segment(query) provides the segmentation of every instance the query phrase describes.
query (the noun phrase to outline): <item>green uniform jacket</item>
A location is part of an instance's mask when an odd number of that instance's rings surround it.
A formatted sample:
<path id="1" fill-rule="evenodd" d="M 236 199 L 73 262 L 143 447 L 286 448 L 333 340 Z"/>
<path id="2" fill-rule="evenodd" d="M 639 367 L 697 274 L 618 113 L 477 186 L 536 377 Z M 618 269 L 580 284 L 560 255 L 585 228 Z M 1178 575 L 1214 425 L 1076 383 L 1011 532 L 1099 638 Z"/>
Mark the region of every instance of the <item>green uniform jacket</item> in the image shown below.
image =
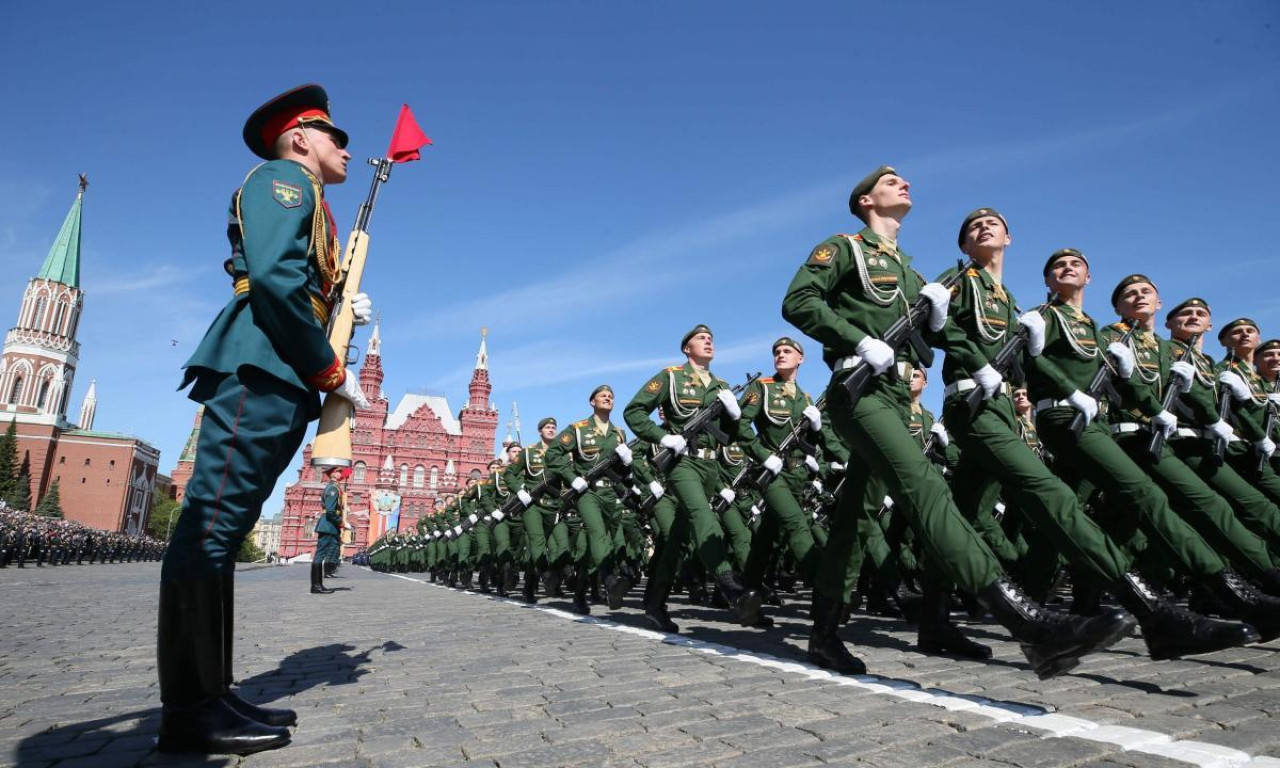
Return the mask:
<path id="1" fill-rule="evenodd" d="M 610 424 L 603 435 L 596 432 L 594 416 L 571 424 L 560 433 L 545 453 L 546 470 L 563 485 L 570 485 L 575 477 L 582 477 L 600 462 L 610 460 L 618 444 L 626 442 L 626 435 L 621 427 Z"/>
<path id="2" fill-rule="evenodd" d="M 317 535 L 339 535 L 342 523 L 341 492 L 337 483 L 331 482 L 326 485 L 322 495 L 322 505 L 324 512 L 317 521 L 316 531 Z"/>
<path id="3" fill-rule="evenodd" d="M 796 384 L 791 395 L 784 391 L 784 383 L 772 377 L 761 377 L 748 386 L 740 401 L 742 415 L 738 423 L 737 441 L 748 454 L 759 463 L 763 463 L 799 423 L 807 434 L 801 436 L 812 441 L 814 437 L 808 430 L 807 418 L 802 414 L 805 408 L 813 404 L 812 398 Z M 798 442 L 792 445 L 791 455 L 778 457 L 794 466 L 803 459 L 803 451 Z"/>
<path id="4" fill-rule="evenodd" d="M 1158 403 L 1162 402 L 1170 367 L 1174 360 L 1171 343 L 1161 338 L 1154 332 L 1138 329 L 1131 336 L 1128 343 L 1129 348 L 1134 354 L 1136 366 L 1130 382 L 1133 389 L 1143 391 L 1143 399 L 1153 399 Z M 1150 424 L 1150 417 L 1139 407 L 1131 404 L 1126 408 L 1111 410 L 1109 420 L 1114 423 L 1125 422 L 1129 423 Z M 1106 326 L 1100 333 L 1107 344 L 1119 341 L 1131 329 L 1128 323 L 1119 322 Z"/>
<path id="5" fill-rule="evenodd" d="M 1213 361 L 1201 352 L 1192 350 L 1185 342 L 1175 340 L 1170 342 L 1170 355 L 1173 361 L 1183 360 L 1189 358 L 1196 372 L 1190 392 L 1180 394 L 1177 400 L 1177 414 L 1180 419 L 1194 426 L 1204 427 L 1218 421 L 1218 385 L 1215 368 Z"/>
<path id="6" fill-rule="evenodd" d="M 1234 401 L 1231 410 L 1231 420 L 1241 438 L 1251 443 L 1261 440 L 1265 437 L 1264 422 L 1267 405 L 1267 383 L 1263 380 L 1254 367 L 1238 360 L 1228 359 L 1220 363 L 1218 368 L 1219 372 L 1230 371 L 1237 373 L 1250 388 L 1251 400 L 1247 402 Z"/>
<path id="7" fill-rule="evenodd" d="M 651 443 L 659 443 L 664 436 L 680 432 L 688 421 L 701 409 L 715 402 L 719 391 L 732 388 L 727 382 L 711 374 L 708 386 L 703 386 L 692 364 L 688 362 L 682 366 L 671 366 L 654 375 L 636 394 L 624 409 L 624 421 L 640 438 Z M 712 435 L 705 431 L 698 436 L 698 445 L 690 445 L 689 449 L 701 448 L 714 450 L 720 445 Z M 720 419 L 720 429 L 731 437 L 737 433 L 737 422 L 726 413 Z M 659 426 L 649 415 L 656 409 L 660 409 L 665 425 Z"/>
<path id="8" fill-rule="evenodd" d="M 512 464 L 508 466 L 502 476 L 503 487 L 507 493 L 514 493 L 522 489 L 530 491 L 544 479 L 546 468 L 546 453 L 550 447 L 539 441 L 526 447 Z M 551 494 L 544 494 L 541 498 L 533 500 L 536 505 L 549 509 L 557 508 L 559 499 Z"/>

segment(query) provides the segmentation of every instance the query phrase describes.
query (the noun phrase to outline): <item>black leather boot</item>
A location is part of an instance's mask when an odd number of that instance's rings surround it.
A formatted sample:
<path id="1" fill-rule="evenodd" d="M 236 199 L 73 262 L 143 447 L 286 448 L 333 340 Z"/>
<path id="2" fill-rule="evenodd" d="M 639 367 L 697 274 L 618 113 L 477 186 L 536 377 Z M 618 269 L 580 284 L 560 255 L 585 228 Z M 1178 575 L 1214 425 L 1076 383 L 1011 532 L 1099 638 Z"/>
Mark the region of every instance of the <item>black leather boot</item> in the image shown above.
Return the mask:
<path id="1" fill-rule="evenodd" d="M 754 626 L 759 622 L 762 599 L 759 594 L 743 587 L 732 571 L 724 571 L 716 576 L 715 580 L 718 588 L 732 608 L 739 623 L 744 626 Z"/>
<path id="2" fill-rule="evenodd" d="M 588 602 L 589 580 L 584 574 L 580 574 L 575 587 L 573 602 L 573 611 L 584 616 L 590 615 L 590 606 Z"/>
<path id="3" fill-rule="evenodd" d="M 473 572 L 470 566 L 463 566 L 460 572 L 459 579 L 459 587 L 464 590 L 472 590 Z"/>
<path id="4" fill-rule="evenodd" d="M 508 577 L 507 572 L 511 565 L 510 563 L 503 563 L 499 568 L 493 579 L 495 590 L 498 596 L 505 598 L 509 596 L 507 587 Z"/>
<path id="5" fill-rule="evenodd" d="M 158 617 L 157 662 L 161 693 L 162 713 L 158 747 L 161 752 L 194 752 L 208 754 L 247 754 L 280 747 L 290 743 L 290 734 L 286 728 L 267 725 L 238 712 L 229 704 L 226 683 L 222 594 L 224 581 L 220 575 L 202 579 L 162 582 Z"/>
<path id="6" fill-rule="evenodd" d="M 488 594 L 492 591 L 490 585 L 491 581 L 492 569 L 491 564 L 484 563 L 479 566 L 479 593 Z"/>
<path id="7" fill-rule="evenodd" d="M 537 603 L 537 598 L 536 589 L 538 580 L 535 571 L 531 569 L 526 572 L 522 587 L 522 597 L 526 603 L 532 605 Z"/>
<path id="8" fill-rule="evenodd" d="M 677 633 L 680 629 L 671 619 L 667 610 L 667 603 L 671 589 L 670 584 L 661 584 L 656 579 L 650 578 L 647 582 L 643 598 L 645 611 L 644 616 L 657 630 L 670 633 Z"/>
<path id="9" fill-rule="evenodd" d="M 859 659 L 851 654 L 843 642 L 837 635 L 842 604 L 815 591 L 810 613 L 813 624 L 810 633 L 806 657 L 818 666 L 842 674 L 866 674 L 866 665 Z"/>
<path id="10" fill-rule="evenodd" d="M 311 583 L 310 590 L 311 594 L 332 594 L 334 590 L 325 587 L 322 580 L 323 564 L 318 562 L 312 562 L 310 571 Z"/>
<path id="11" fill-rule="evenodd" d="M 968 639 L 950 620 L 950 591 L 932 584 L 927 584 L 924 590 L 919 617 L 919 624 L 917 645 L 922 652 L 934 654 L 950 654 L 966 658 L 982 660 L 992 658 L 991 648 Z"/>
<path id="12" fill-rule="evenodd" d="M 297 724 L 297 716 L 295 711 L 289 709 L 260 707 L 245 700 L 229 687 L 234 684 L 233 674 L 234 620 L 234 567 L 224 570 L 222 577 L 223 597 L 223 626 L 224 682 L 227 692 L 224 696 L 224 701 L 235 711 L 246 717 L 271 726 L 293 726 Z"/>
<path id="13" fill-rule="evenodd" d="M 1274 596 L 1280 596 L 1280 568 L 1272 568 L 1259 576 L 1256 580 L 1257 586 L 1263 593 Z"/>
<path id="14" fill-rule="evenodd" d="M 1230 611 L 1227 615 L 1241 620 L 1254 627 L 1260 636 L 1260 642 L 1268 642 L 1280 636 L 1280 599 L 1263 594 L 1237 574 L 1229 569 L 1225 569 L 1204 581 L 1206 585 L 1212 592 Z"/>
<path id="15" fill-rule="evenodd" d="M 503 587 L 506 593 L 514 591 L 519 582 L 519 574 L 514 562 L 509 561 L 503 563 L 502 572 Z"/>
<path id="16" fill-rule="evenodd" d="M 1054 612 L 1031 600 L 1005 576 L 980 591 L 977 596 L 993 615 L 1020 643 L 1022 651 L 1041 679 L 1047 679 L 1063 673 L 1077 665 L 1080 657 L 1109 646 L 1132 633 L 1138 622 L 1122 610 L 1091 618 L 1075 617 Z"/>
<path id="17" fill-rule="evenodd" d="M 1182 608 L 1161 598 L 1159 593 L 1133 572 L 1121 578 L 1111 588 L 1120 604 L 1137 616 L 1149 654 L 1153 660 L 1177 659 L 1187 655 L 1208 653 L 1258 641 L 1259 634 L 1249 625 L 1211 619 Z"/>
<path id="18" fill-rule="evenodd" d="M 617 572 L 605 578 L 605 587 L 608 597 L 608 606 L 610 610 L 618 610 L 622 608 L 624 598 L 634 585 L 629 576 L 624 572 Z"/>
<path id="19" fill-rule="evenodd" d="M 1100 584 L 1093 580 L 1076 574 L 1072 580 L 1072 602 L 1070 613 L 1081 616 L 1098 616 L 1101 611 L 1101 597 L 1103 590 Z"/>

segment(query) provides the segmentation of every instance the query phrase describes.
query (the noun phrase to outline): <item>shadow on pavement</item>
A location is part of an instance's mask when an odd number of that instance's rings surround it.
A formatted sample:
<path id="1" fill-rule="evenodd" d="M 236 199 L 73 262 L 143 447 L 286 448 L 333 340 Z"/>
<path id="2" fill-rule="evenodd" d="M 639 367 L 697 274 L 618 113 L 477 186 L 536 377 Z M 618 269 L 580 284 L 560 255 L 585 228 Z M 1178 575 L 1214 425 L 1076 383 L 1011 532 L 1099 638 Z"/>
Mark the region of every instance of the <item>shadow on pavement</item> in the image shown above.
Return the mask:
<path id="1" fill-rule="evenodd" d="M 189 754 L 155 755 L 155 736 L 158 730 L 160 714 L 158 708 L 125 713 L 111 717 L 70 724 L 27 737 L 20 742 L 16 750 L 17 766 L 49 765 L 55 761 L 76 759 L 78 763 L 102 765 L 136 765 L 146 760 L 148 765 L 173 765 L 232 766 L 240 760 L 234 756 L 208 756 Z"/>
<path id="2" fill-rule="evenodd" d="M 285 657 L 277 668 L 239 681 L 239 687 L 244 697 L 256 703 L 265 704 L 321 685 L 332 686 L 351 684 L 369 672 L 362 668 L 374 651 L 392 652 L 404 649 L 402 645 L 394 641 L 387 641 L 354 654 L 355 645 L 336 643 L 299 650 Z"/>

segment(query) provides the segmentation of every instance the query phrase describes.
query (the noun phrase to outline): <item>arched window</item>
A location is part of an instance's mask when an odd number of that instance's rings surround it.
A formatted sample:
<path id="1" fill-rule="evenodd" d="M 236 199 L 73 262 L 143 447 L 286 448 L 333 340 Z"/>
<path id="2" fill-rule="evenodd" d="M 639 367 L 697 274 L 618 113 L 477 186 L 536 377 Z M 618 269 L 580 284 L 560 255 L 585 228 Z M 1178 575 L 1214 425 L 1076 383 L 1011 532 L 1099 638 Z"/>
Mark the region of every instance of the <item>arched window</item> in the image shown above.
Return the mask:
<path id="1" fill-rule="evenodd" d="M 37 300 L 33 317 L 32 327 L 40 331 L 44 321 L 44 316 L 47 303 L 45 296 L 41 295 Z"/>
<path id="2" fill-rule="evenodd" d="M 399 484 L 402 488 L 407 485 L 409 468 L 407 464 L 403 464 L 400 466 L 399 477 Z"/>
<path id="3" fill-rule="evenodd" d="M 425 480 L 425 469 L 421 464 L 415 467 L 413 475 L 413 487 L 418 488 L 422 488 Z"/>
<path id="4" fill-rule="evenodd" d="M 18 404 L 20 396 L 21 396 L 24 379 L 20 375 L 15 378 L 9 400 L 9 404 Z"/>
<path id="5" fill-rule="evenodd" d="M 37 409 L 43 410 L 47 403 L 49 391 L 51 385 L 51 381 L 45 380 L 40 387 L 36 405 Z"/>
<path id="6" fill-rule="evenodd" d="M 438 476 L 439 474 L 438 467 L 432 467 L 430 474 L 430 488 L 434 490 L 438 485 Z"/>
<path id="7" fill-rule="evenodd" d="M 364 462 L 358 462 L 354 465 L 353 472 L 353 481 L 359 483 L 365 482 L 367 466 Z"/>

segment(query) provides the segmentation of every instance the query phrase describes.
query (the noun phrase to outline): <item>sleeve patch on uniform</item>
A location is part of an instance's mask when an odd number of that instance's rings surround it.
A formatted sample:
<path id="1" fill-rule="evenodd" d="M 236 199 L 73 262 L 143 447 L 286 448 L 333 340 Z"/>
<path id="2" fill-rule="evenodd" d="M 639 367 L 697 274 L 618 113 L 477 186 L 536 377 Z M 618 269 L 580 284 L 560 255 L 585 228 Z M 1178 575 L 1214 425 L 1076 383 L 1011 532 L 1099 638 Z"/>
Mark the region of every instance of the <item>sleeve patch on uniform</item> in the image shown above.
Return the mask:
<path id="1" fill-rule="evenodd" d="M 280 180 L 273 180 L 272 189 L 273 198 L 286 209 L 290 209 L 300 207 L 302 203 L 302 191 L 300 187 Z"/>
<path id="2" fill-rule="evenodd" d="M 807 263 L 809 265 L 829 266 L 836 255 L 837 251 L 836 247 L 830 244 L 825 243 L 816 247 L 811 253 Z"/>
<path id="3" fill-rule="evenodd" d="M 759 402 L 760 398 L 759 393 L 753 390 L 747 394 L 747 403 L 750 405 L 754 405 Z"/>
<path id="4" fill-rule="evenodd" d="M 573 439 L 571 435 L 567 432 L 561 436 L 560 441 L 563 444 L 567 445 L 571 444 Z"/>
<path id="5" fill-rule="evenodd" d="M 652 379 L 645 387 L 647 391 L 652 393 L 656 393 L 660 390 L 662 385 L 660 380 L 656 379 Z"/>

